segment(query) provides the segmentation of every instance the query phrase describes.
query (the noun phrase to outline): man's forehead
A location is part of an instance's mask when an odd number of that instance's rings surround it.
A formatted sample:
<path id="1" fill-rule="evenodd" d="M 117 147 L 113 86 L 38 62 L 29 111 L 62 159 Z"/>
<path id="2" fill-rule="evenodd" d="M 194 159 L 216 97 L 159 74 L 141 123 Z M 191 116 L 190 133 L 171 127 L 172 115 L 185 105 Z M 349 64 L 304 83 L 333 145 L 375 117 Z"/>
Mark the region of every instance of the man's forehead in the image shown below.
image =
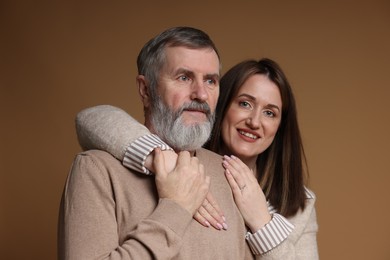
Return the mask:
<path id="1" fill-rule="evenodd" d="M 196 49 L 183 46 L 174 46 L 166 48 L 166 57 L 165 64 L 170 70 L 183 69 L 192 70 L 196 70 L 201 71 L 208 74 L 219 74 L 220 70 L 220 62 L 217 54 L 214 49 L 210 48 L 202 48 Z"/>

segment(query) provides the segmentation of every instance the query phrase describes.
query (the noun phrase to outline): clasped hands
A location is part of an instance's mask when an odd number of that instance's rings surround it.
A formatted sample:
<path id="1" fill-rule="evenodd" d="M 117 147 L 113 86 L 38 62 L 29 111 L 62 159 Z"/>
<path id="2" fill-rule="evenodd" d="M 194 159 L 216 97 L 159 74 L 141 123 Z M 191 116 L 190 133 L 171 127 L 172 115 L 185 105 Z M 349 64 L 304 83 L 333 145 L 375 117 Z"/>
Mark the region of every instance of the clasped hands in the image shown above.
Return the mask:
<path id="1" fill-rule="evenodd" d="M 159 197 L 173 200 L 189 212 L 193 217 L 197 221 L 205 227 L 213 227 L 219 230 L 228 228 L 224 215 L 213 196 L 209 191 L 210 183 L 210 177 L 205 174 L 203 165 L 199 162 L 198 158 L 191 156 L 189 152 L 184 151 L 177 154 L 173 152 L 166 152 L 162 153 L 160 149 L 154 149 L 154 158 L 152 164 L 156 177 L 156 184 Z"/>

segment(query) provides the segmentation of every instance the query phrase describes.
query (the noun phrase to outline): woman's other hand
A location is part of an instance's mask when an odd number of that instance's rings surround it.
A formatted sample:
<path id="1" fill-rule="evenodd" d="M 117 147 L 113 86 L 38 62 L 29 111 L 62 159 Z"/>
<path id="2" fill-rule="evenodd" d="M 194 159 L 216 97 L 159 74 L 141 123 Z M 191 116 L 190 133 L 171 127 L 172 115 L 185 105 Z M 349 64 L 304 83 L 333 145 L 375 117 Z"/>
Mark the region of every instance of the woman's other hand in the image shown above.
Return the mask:
<path id="1" fill-rule="evenodd" d="M 223 165 L 225 169 L 225 174 L 234 195 L 235 202 L 243 217 L 247 226 L 251 229 L 252 233 L 256 232 L 271 220 L 271 216 L 268 210 L 266 199 L 264 194 L 252 170 L 238 158 L 234 156 L 226 156 L 225 154 L 223 161 Z"/>
<path id="2" fill-rule="evenodd" d="M 202 205 L 194 215 L 194 219 L 204 226 L 207 227 L 213 226 L 216 229 L 220 230 L 225 229 L 225 231 L 228 227 L 226 223 L 226 220 L 222 211 L 210 191 L 209 191 Z"/>

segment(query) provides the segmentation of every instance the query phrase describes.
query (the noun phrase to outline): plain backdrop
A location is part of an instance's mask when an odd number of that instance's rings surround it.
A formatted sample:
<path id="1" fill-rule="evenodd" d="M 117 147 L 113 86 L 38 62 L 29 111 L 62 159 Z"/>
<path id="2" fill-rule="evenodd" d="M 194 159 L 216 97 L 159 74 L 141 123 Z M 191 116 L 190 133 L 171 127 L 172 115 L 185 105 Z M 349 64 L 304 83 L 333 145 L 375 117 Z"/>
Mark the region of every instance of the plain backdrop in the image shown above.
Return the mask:
<path id="1" fill-rule="evenodd" d="M 377 0 L 357 1 L 271 1 L 253 0 L 231 1 L 73 1 L 21 1 L 1 0 L 0 5 L 0 152 L 0 258 L 5 259 L 56 259 L 56 233 L 59 203 L 66 178 L 75 154 L 80 151 L 75 132 L 74 117 L 80 109 L 99 104 L 110 104 L 123 108 L 142 122 L 142 109 L 135 86 L 136 56 L 145 42 L 168 27 L 186 25 L 202 29 L 210 35 L 220 50 L 224 71 L 243 59 L 268 57 L 277 61 L 284 69 L 293 87 L 298 103 L 299 119 L 310 170 L 309 187 L 316 193 L 319 228 L 318 239 L 321 259 L 390 259 L 389 235 L 390 229 L 389 147 L 390 120 L 390 2 Z"/>

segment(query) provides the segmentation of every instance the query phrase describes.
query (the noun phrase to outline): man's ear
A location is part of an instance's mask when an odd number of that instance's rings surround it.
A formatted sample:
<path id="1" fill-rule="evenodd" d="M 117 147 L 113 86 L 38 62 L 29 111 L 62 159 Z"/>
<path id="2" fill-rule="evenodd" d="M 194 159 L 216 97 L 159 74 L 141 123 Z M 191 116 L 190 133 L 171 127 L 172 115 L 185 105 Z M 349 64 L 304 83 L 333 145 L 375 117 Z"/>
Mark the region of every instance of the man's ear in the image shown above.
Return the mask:
<path id="1" fill-rule="evenodd" d="M 141 100 L 144 106 L 144 108 L 148 108 L 150 105 L 150 98 L 149 87 L 146 79 L 144 75 L 138 75 L 136 78 L 136 82 L 139 92 L 139 94 L 141 98 Z"/>

